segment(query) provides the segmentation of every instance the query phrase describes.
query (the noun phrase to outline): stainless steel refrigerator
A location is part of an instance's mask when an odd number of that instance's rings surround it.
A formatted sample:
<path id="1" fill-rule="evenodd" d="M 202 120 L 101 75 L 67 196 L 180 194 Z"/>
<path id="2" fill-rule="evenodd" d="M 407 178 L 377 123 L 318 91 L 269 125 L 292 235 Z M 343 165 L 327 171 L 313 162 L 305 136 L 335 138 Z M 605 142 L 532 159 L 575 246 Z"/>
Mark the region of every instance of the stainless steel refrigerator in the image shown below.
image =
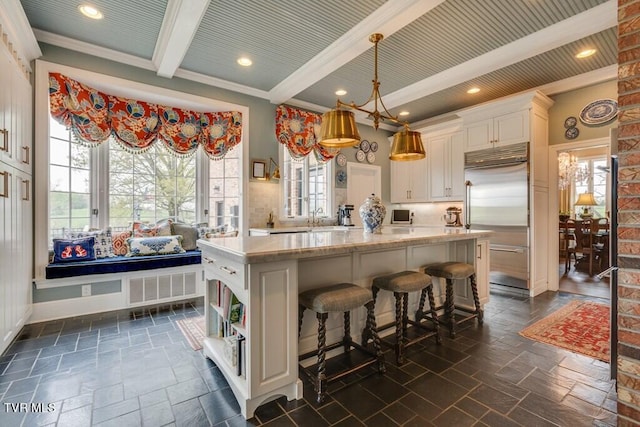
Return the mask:
<path id="1" fill-rule="evenodd" d="M 495 232 L 490 241 L 490 284 L 519 289 L 529 289 L 529 194 L 528 143 L 523 143 L 502 147 L 465 153 L 465 182 L 466 186 L 465 209 L 465 226 L 471 229 L 489 229 Z"/>

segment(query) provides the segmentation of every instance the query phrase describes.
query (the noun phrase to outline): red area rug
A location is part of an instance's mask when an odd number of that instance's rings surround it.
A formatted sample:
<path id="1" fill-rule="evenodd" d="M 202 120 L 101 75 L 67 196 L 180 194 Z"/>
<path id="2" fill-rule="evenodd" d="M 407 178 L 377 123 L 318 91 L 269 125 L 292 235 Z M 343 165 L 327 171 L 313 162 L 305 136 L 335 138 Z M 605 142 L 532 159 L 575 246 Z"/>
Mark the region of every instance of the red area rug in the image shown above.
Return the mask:
<path id="1" fill-rule="evenodd" d="M 607 362 L 609 362 L 610 346 L 610 328 L 609 309 L 608 305 L 591 302 L 574 300 L 550 315 L 530 326 L 520 331 L 520 335 L 530 339 L 546 343 Z"/>
<path id="2" fill-rule="evenodd" d="M 185 337 L 192 348 L 197 351 L 202 349 L 202 343 L 205 336 L 205 329 L 204 316 L 198 316 L 179 320 L 178 319 L 177 324 L 182 333 Z"/>

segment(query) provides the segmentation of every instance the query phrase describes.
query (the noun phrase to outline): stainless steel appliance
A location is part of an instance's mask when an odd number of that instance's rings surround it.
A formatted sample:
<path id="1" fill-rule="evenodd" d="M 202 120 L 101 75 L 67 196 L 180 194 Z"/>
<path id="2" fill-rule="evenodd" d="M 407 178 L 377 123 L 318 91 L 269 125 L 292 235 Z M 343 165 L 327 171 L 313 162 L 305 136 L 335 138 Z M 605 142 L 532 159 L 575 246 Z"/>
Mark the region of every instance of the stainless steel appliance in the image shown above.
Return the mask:
<path id="1" fill-rule="evenodd" d="M 465 153 L 465 182 L 466 186 L 465 209 L 465 227 L 472 229 L 493 229 L 496 233 L 491 237 L 490 252 L 490 284 L 522 289 L 529 289 L 529 205 L 528 142 L 501 147 Z"/>
<path id="2" fill-rule="evenodd" d="M 352 226 L 354 225 L 351 219 L 351 213 L 354 209 L 354 205 L 350 204 L 344 204 L 339 206 L 338 215 L 338 225 L 345 226 Z"/>

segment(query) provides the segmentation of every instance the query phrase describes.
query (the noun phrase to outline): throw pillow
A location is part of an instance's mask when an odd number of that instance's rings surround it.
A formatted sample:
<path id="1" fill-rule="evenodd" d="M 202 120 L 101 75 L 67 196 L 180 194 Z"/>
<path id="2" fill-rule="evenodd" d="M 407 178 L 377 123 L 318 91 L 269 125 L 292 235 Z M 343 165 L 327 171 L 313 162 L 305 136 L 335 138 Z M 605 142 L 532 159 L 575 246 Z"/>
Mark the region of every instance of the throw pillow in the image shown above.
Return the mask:
<path id="1" fill-rule="evenodd" d="M 226 229 L 226 225 L 210 227 L 205 222 L 204 226 L 203 224 L 198 224 L 196 228 L 197 228 L 198 232 L 198 237 L 199 239 L 203 239 L 207 238 L 209 234 L 216 233 L 223 233 Z"/>
<path id="2" fill-rule="evenodd" d="M 95 260 L 95 255 L 94 251 L 95 239 L 93 236 L 74 239 L 53 239 L 54 263 L 81 261 Z"/>
<path id="3" fill-rule="evenodd" d="M 165 219 L 158 221 L 155 226 L 157 230 L 156 236 L 168 236 L 177 234 L 179 233 L 172 233 L 172 228 L 173 220 L 171 219 Z"/>
<path id="4" fill-rule="evenodd" d="M 128 230 L 122 232 L 116 233 L 112 235 L 112 239 L 113 253 L 118 256 L 126 255 L 127 249 L 126 242 L 128 238 L 132 237 L 132 231 Z"/>
<path id="5" fill-rule="evenodd" d="M 198 230 L 190 225 L 179 223 L 173 223 L 171 226 L 171 235 L 181 235 L 183 239 L 182 242 L 182 247 L 186 250 L 193 250 L 197 249 Z"/>
<path id="6" fill-rule="evenodd" d="M 116 256 L 113 251 L 112 235 L 110 227 L 105 230 L 86 231 L 78 232 L 69 232 L 68 237 L 72 239 L 93 236 L 95 239 L 94 251 L 96 259 L 107 258 Z"/>
<path id="7" fill-rule="evenodd" d="M 152 224 L 148 224 L 137 221 L 133 222 L 133 237 L 152 237 L 158 235 L 158 228 Z"/>
<path id="8" fill-rule="evenodd" d="M 170 236 L 161 236 L 141 238 L 134 237 L 127 239 L 127 245 L 128 249 L 126 256 L 130 257 L 168 254 L 183 253 L 185 252 L 181 244 L 182 236 L 176 235 L 172 235 Z"/>

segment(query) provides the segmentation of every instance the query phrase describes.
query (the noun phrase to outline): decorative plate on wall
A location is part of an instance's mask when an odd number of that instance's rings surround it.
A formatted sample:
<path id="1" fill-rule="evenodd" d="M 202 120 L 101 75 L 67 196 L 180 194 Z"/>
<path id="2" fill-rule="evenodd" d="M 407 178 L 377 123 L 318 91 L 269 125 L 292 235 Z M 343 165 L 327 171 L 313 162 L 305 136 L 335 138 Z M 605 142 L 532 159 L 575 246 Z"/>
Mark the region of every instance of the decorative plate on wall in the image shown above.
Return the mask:
<path id="1" fill-rule="evenodd" d="M 362 162 L 365 160 L 366 156 L 365 152 L 361 150 L 358 150 L 356 154 L 356 157 L 357 161 Z"/>
<path id="2" fill-rule="evenodd" d="M 575 127 L 577 123 L 577 118 L 572 116 L 566 118 L 564 123 L 564 127 L 568 129 L 568 128 Z"/>
<path id="3" fill-rule="evenodd" d="M 574 139 L 579 135 L 579 131 L 578 128 L 574 127 L 569 127 L 565 132 L 565 138 L 568 139 Z"/>
<path id="4" fill-rule="evenodd" d="M 360 144 L 360 149 L 366 153 L 369 152 L 370 148 L 370 144 L 369 141 L 365 140 L 362 140 Z"/>
<path id="5" fill-rule="evenodd" d="M 374 141 L 373 140 L 370 144 L 370 149 L 372 152 L 376 152 L 378 149 L 378 143 Z"/>
<path id="6" fill-rule="evenodd" d="M 368 152 L 366 156 L 367 162 L 371 164 L 374 163 L 375 163 L 375 157 L 376 159 L 375 153 L 370 151 L 371 152 Z"/>
<path id="7" fill-rule="evenodd" d="M 583 108 L 579 116 L 582 123 L 586 125 L 591 125 L 591 126 L 604 124 L 615 118 L 618 113 L 618 106 L 617 101 L 610 99 L 602 99 L 592 102 Z"/>
<path id="8" fill-rule="evenodd" d="M 346 171 L 342 170 L 339 170 L 336 174 L 336 186 L 341 188 L 346 187 L 347 180 L 347 176 Z"/>
<path id="9" fill-rule="evenodd" d="M 347 159 L 344 153 L 339 153 L 335 158 L 338 166 L 345 166 L 347 163 Z"/>

